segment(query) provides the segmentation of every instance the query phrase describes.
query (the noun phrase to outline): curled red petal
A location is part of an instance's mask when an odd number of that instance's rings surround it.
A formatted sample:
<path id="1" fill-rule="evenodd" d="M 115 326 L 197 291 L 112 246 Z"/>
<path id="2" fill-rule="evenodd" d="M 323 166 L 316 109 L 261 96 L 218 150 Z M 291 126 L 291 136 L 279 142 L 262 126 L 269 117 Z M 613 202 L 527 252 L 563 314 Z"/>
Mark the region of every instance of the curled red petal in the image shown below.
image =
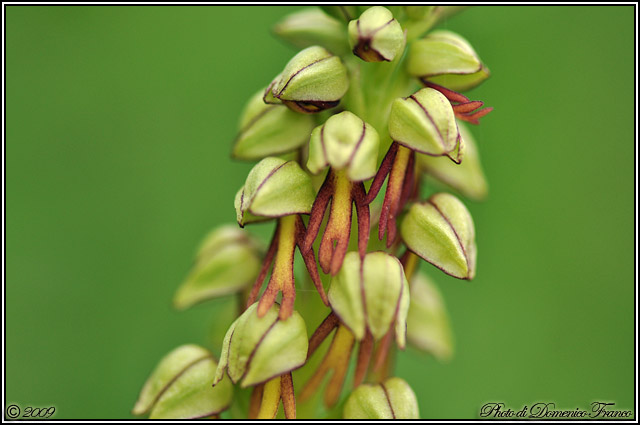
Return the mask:
<path id="1" fill-rule="evenodd" d="M 317 268 L 313 247 L 304 253 L 301 246 L 304 240 L 306 230 L 302 219 L 298 215 L 296 223 L 296 245 L 297 243 L 309 274 L 324 304 L 328 307 L 329 302 L 320 278 Z"/>
<path id="2" fill-rule="evenodd" d="M 452 106 L 454 112 L 462 113 L 466 113 L 471 112 L 481 107 L 485 104 L 481 101 L 471 101 L 469 102 L 462 103 L 455 105 Z"/>
<path id="3" fill-rule="evenodd" d="M 399 145 L 395 142 L 391 144 L 391 145 L 384 157 L 382 162 L 373 180 L 366 198 L 365 203 L 370 204 L 377 196 L 385 180 L 386 176 L 390 173 Z"/>
<path id="4" fill-rule="evenodd" d="M 361 259 L 365 257 L 370 233 L 370 213 L 369 206 L 366 202 L 366 193 L 363 182 L 354 184 L 352 194 L 353 200 L 356 208 L 358 227 L 358 248 Z"/>
<path id="5" fill-rule="evenodd" d="M 436 84 L 423 79 L 422 81 L 426 87 L 429 87 L 439 91 L 450 101 L 453 102 L 465 103 L 470 101 L 470 99 L 463 95 L 459 93 Z"/>
<path id="6" fill-rule="evenodd" d="M 272 263 L 277 248 L 279 236 L 279 222 L 276 226 L 271 242 L 265 257 L 259 274 L 254 283 L 250 293 L 246 304 L 246 308 L 252 305 L 257 299 L 258 294 L 261 288 L 265 278 Z"/>

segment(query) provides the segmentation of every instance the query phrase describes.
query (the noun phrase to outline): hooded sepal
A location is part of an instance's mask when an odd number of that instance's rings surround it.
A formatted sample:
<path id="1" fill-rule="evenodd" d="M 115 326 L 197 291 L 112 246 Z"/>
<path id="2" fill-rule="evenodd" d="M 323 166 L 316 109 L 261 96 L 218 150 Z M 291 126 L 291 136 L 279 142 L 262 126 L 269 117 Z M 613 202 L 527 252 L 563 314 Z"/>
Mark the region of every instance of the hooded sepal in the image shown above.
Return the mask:
<path id="1" fill-rule="evenodd" d="M 282 321 L 279 317 L 279 306 L 275 303 L 263 317 L 259 317 L 257 313 L 257 302 L 251 306 L 232 324 L 225 337 L 220 362 L 217 369 L 214 381 L 214 387 L 228 374 L 232 381 L 244 388 L 263 383 L 275 377 L 289 372 L 303 365 L 306 361 L 308 346 L 308 340 L 306 326 L 300 314 L 294 311 L 288 319 Z"/>
<path id="2" fill-rule="evenodd" d="M 460 279 L 472 280 L 475 275 L 476 259 L 475 230 L 472 218 L 466 207 L 455 196 L 445 193 L 438 193 L 430 197 L 427 201 L 412 205 L 402 222 L 400 229 L 401 235 L 408 248 L 420 257 L 439 268 L 447 274 Z"/>
<path id="3" fill-rule="evenodd" d="M 244 185 L 236 195 L 235 204 L 238 222 L 240 226 L 256 221 L 296 214 L 309 214 L 315 198 L 315 194 L 310 176 L 294 161 L 286 161 L 280 158 L 268 157 L 259 162 L 250 172 Z"/>
<path id="4" fill-rule="evenodd" d="M 379 384 L 365 384 L 358 387 L 350 396 L 345 404 L 343 415 L 344 419 L 419 419 L 419 412 L 417 400 L 415 394 L 406 381 L 396 377 L 392 377 Z"/>
<path id="5" fill-rule="evenodd" d="M 349 83 L 346 69 L 339 57 L 333 55 L 323 47 L 317 46 L 312 46 L 301 51 L 290 60 L 283 71 L 270 87 L 271 95 L 295 111 L 301 113 L 316 113 L 336 106 L 347 91 Z M 265 95 L 266 102 L 271 96 Z"/>
<path id="6" fill-rule="evenodd" d="M 243 112 L 240 124 L 239 132 L 234 143 L 232 155 L 236 158 L 246 160 L 258 160 L 270 156 L 277 155 L 295 150 L 307 143 L 310 133 L 314 126 L 314 119 L 310 116 L 298 114 L 281 105 L 266 104 L 263 100 L 264 89 L 250 99 Z"/>
<path id="7" fill-rule="evenodd" d="M 203 301 L 238 292 L 251 284 L 259 272 L 261 260 L 261 251 L 257 242 L 250 236 L 235 226 L 227 225 L 211 231 L 200 245 L 193 267 L 175 294 L 173 302 L 175 307 L 181 310 Z"/>
<path id="8" fill-rule="evenodd" d="M 215 388 L 210 387 L 216 371 L 217 364 L 209 351 L 196 345 L 184 345 L 175 349 L 164 357 L 153 372 L 145 384 L 132 413 L 136 415 L 141 415 L 150 411 L 150 419 L 177 419 L 200 418 L 215 415 L 226 409 L 232 401 L 233 388 L 228 378 L 223 378 Z"/>

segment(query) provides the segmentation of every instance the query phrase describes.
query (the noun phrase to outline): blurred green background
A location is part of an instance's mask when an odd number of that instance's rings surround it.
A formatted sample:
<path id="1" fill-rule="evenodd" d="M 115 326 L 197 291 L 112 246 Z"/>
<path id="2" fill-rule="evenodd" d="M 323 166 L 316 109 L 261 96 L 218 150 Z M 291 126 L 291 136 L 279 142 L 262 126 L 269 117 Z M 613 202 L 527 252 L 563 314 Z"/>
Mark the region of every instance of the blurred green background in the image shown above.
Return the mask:
<path id="1" fill-rule="evenodd" d="M 186 274 L 199 240 L 215 225 L 234 221 L 233 198 L 252 165 L 230 161 L 229 155 L 240 111 L 248 98 L 279 72 L 295 50 L 270 36 L 270 28 L 281 16 L 300 7 L 6 7 L 6 402 L 23 406 L 57 406 L 56 418 L 127 418 L 144 380 L 161 357 L 177 345 L 188 342 L 208 344 L 212 321 L 230 299 L 204 304 L 180 314 L 169 305 L 174 291 Z M 484 203 L 467 202 L 475 219 L 479 252 L 477 278 L 471 283 L 446 277 L 427 264 L 421 266 L 439 283 L 447 303 L 456 339 L 456 357 L 446 365 L 410 349 L 400 355 L 397 372 L 416 389 L 423 418 L 473 418 L 485 402 L 500 401 L 513 409 L 540 401 L 555 402 L 559 409 L 587 409 L 593 400 L 616 402 L 616 408 L 634 409 L 634 7 L 550 7 L 474 7 L 440 25 L 468 37 L 494 76 L 470 94 L 496 109 L 474 130 L 490 185 L 490 198 Z M 272 231 L 269 224 L 256 230 L 265 237 Z"/>

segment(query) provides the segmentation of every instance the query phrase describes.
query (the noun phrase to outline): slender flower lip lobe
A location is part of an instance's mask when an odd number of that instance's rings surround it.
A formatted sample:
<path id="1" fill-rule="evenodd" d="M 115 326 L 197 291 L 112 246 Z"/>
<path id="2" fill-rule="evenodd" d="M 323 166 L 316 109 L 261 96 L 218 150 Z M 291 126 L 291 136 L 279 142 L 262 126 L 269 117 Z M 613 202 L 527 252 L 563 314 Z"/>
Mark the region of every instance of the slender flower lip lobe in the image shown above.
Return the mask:
<path id="1" fill-rule="evenodd" d="M 480 125 L 479 119 L 489 114 L 495 108 L 491 107 L 481 108 L 484 106 L 484 102 L 480 101 L 473 101 L 461 94 L 426 80 L 421 80 L 425 86 L 440 91 L 451 102 L 454 113 L 457 118 L 475 125 Z"/>
<path id="2" fill-rule="evenodd" d="M 283 292 L 282 307 L 280 311 L 280 318 L 284 320 L 290 316 L 293 311 L 295 298 L 295 280 L 293 272 L 293 256 L 296 245 L 300 251 L 310 276 L 324 304 L 328 306 L 328 300 L 318 273 L 312 248 L 304 253 L 301 247 L 306 230 L 303 222 L 299 216 L 287 216 L 279 219 L 272 241 L 259 274 L 253 285 L 247 301 L 247 308 L 255 302 L 266 275 L 272 263 L 274 264 L 272 274 L 268 284 L 260 300 L 258 310 L 258 316 L 262 317 L 274 303 L 279 292 Z"/>

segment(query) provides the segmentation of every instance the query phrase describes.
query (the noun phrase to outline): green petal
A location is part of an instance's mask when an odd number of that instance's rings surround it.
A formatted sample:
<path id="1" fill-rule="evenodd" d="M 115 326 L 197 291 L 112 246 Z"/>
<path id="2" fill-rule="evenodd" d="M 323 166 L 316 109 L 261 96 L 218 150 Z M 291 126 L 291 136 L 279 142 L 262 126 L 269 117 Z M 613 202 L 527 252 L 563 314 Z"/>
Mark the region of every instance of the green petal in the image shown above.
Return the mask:
<path id="1" fill-rule="evenodd" d="M 458 144 L 458 131 L 453 110 L 449 101 L 439 91 L 429 88 L 423 88 L 408 98 L 395 100 L 392 105 L 389 121 L 389 134 L 393 140 L 417 152 L 435 156 L 447 155 L 455 150 Z"/>
<path id="2" fill-rule="evenodd" d="M 159 397 L 167 388 L 170 383 L 188 367 L 197 361 L 210 356 L 209 351 L 196 345 L 182 345 L 175 349 L 165 356 L 156 367 L 145 383 L 138 399 L 132 411 L 133 415 L 140 415 L 149 411 Z"/>
<path id="3" fill-rule="evenodd" d="M 426 38 L 413 42 L 408 54 L 407 69 L 409 74 L 422 78 L 456 91 L 465 91 L 478 85 L 489 76 L 489 72 L 485 65 L 481 62 L 477 54 L 466 39 L 450 31 L 439 30 L 431 32 Z"/>
<path id="4" fill-rule="evenodd" d="M 341 268 L 338 274 L 333 277 L 328 293 L 328 297 L 332 310 L 339 316 L 341 321 L 352 331 L 357 340 L 363 340 L 365 333 L 366 325 L 363 299 L 362 295 L 363 289 L 360 272 L 361 268 L 361 262 L 358 252 L 348 252 L 345 257 Z"/>
<path id="5" fill-rule="evenodd" d="M 373 385 L 365 384 L 358 387 L 349 397 L 344 408 L 343 415 L 344 419 L 394 419 L 394 416 L 383 388 L 379 385 Z"/>
<path id="6" fill-rule="evenodd" d="M 472 218 L 465 206 L 456 198 L 449 194 L 442 193 L 434 195 L 426 202 L 413 205 L 403 220 L 401 226 L 401 235 L 407 247 L 422 258 L 449 274 L 460 279 L 472 279 L 475 274 L 476 255 L 475 234 Z"/>
<path id="7" fill-rule="evenodd" d="M 310 133 L 314 125 L 314 120 L 311 116 L 295 113 L 283 105 L 273 105 L 265 104 L 263 100 L 264 89 L 253 96 L 244 110 L 239 131 L 233 150 L 233 156 L 240 159 L 252 160 L 259 159 L 272 155 L 276 155 L 294 150 L 302 146 L 308 141 Z"/>
<path id="8" fill-rule="evenodd" d="M 396 339 L 399 348 L 404 349 L 406 344 L 407 330 L 407 317 L 409 310 L 411 297 L 408 283 L 405 277 L 403 285 L 401 296 L 399 301 L 398 310 L 396 317 L 396 323 L 395 327 Z"/>
<path id="9" fill-rule="evenodd" d="M 337 170 L 347 169 L 347 175 L 351 181 L 362 181 L 372 178 L 376 173 L 379 139 L 377 131 L 371 126 L 354 114 L 348 111 L 344 111 L 329 118 L 323 125 L 316 128 L 312 133 L 310 144 L 307 166 L 312 173 L 317 174 L 328 165 Z"/>
<path id="10" fill-rule="evenodd" d="M 219 296 L 230 294 L 238 291 L 251 284 L 258 274 L 261 264 L 261 256 L 256 243 L 243 232 L 235 226 L 225 226 L 211 232 L 204 241 L 199 251 L 197 259 L 191 271 L 174 296 L 174 306 L 179 309 L 185 309 L 197 303 Z"/>
<path id="11" fill-rule="evenodd" d="M 452 90 L 460 92 L 466 91 L 476 87 L 490 76 L 490 71 L 484 64 L 477 72 L 469 74 L 464 74 L 460 75 L 456 74 L 446 74 L 425 78 L 429 81 Z"/>
<path id="12" fill-rule="evenodd" d="M 216 363 L 212 357 L 207 357 L 195 363 L 184 371 L 169 387 L 158 400 L 150 414 L 150 419 L 176 419 L 199 418 L 210 416 L 218 413 L 227 408 L 231 402 L 233 394 L 233 387 L 227 377 L 213 387 L 211 383 L 216 372 Z"/>
<path id="13" fill-rule="evenodd" d="M 348 88 L 348 81 L 346 69 L 339 58 L 320 46 L 313 46 L 299 52 L 286 66 L 279 81 L 272 89 L 274 96 L 282 100 L 309 102 L 314 101 L 330 102 L 337 101 L 343 97 Z"/>
<path id="14" fill-rule="evenodd" d="M 240 385 L 244 388 L 261 383 L 302 366 L 306 361 L 308 346 L 308 338 L 305 323 L 300 314 L 294 311 L 292 315 L 286 320 L 278 320 L 264 336 L 260 342 L 252 358 L 245 376 Z"/>
<path id="15" fill-rule="evenodd" d="M 388 331 L 395 318 L 402 289 L 406 281 L 401 263 L 395 257 L 383 252 L 373 252 L 366 255 L 363 262 L 362 273 L 364 288 L 367 322 L 372 335 L 377 340 L 383 337 Z M 406 318 L 406 310 L 404 313 Z"/>
<path id="16" fill-rule="evenodd" d="M 404 48 L 405 40 L 405 36 L 402 28 L 398 21 L 393 18 L 393 14 L 386 8 L 381 6 L 373 6 L 362 13 L 358 19 L 350 22 L 348 27 L 349 41 L 351 47 L 356 55 L 368 62 L 391 61 L 397 56 L 401 55 Z"/>
<path id="17" fill-rule="evenodd" d="M 311 46 L 318 45 L 322 46 L 337 55 L 346 53 L 348 49 L 346 38 L 344 25 L 338 20 L 328 15 L 321 10 L 315 7 L 295 12 L 288 15 L 274 26 L 274 32 L 277 36 L 299 48 L 305 48 Z"/>
<path id="18" fill-rule="evenodd" d="M 467 126 L 462 123 L 458 123 L 462 141 L 461 143 L 465 148 L 464 158 L 460 164 L 456 164 L 447 158 L 439 157 L 433 157 L 419 154 L 416 158 L 416 161 L 421 170 L 443 183 L 455 189 L 468 198 L 475 200 L 482 200 L 486 198 L 488 191 L 488 185 L 480 161 L 477 145 L 472 135 Z"/>
<path id="19" fill-rule="evenodd" d="M 234 333 L 237 324 L 239 320 L 239 318 L 233 322 L 229 328 L 226 333 L 223 341 L 221 354 L 219 363 L 212 384 L 215 386 L 219 382 L 225 377 L 225 371 L 227 371 L 231 339 Z"/>
<path id="20" fill-rule="evenodd" d="M 258 217 L 280 217 L 295 214 L 309 214 L 315 198 L 315 194 L 310 176 L 294 161 L 285 161 L 279 158 L 269 157 L 259 162 L 250 172 L 243 189 L 236 196 L 235 203 L 238 221 L 241 226 L 249 222 L 256 221 Z"/>
<path id="21" fill-rule="evenodd" d="M 395 419 L 419 419 L 419 410 L 416 395 L 407 383 L 400 378 L 393 377 L 384 381 L 382 385 L 384 388 L 390 404 L 393 410 Z"/>
<path id="22" fill-rule="evenodd" d="M 278 314 L 278 309 L 274 304 L 261 319 L 257 315 L 257 303 L 254 303 L 240 316 L 230 339 L 228 359 L 228 372 L 229 376 L 234 383 L 238 383 L 243 377 L 247 369 L 247 364 L 252 354 L 268 330 L 276 323 Z"/>
<path id="23" fill-rule="evenodd" d="M 436 285 L 426 276 L 422 274 L 416 274 L 411 283 L 411 302 L 407 319 L 407 337 L 410 343 L 420 349 L 435 356 L 438 360 L 447 360 L 451 358 L 453 351 L 453 339 L 449 320 L 444 301 Z"/>

